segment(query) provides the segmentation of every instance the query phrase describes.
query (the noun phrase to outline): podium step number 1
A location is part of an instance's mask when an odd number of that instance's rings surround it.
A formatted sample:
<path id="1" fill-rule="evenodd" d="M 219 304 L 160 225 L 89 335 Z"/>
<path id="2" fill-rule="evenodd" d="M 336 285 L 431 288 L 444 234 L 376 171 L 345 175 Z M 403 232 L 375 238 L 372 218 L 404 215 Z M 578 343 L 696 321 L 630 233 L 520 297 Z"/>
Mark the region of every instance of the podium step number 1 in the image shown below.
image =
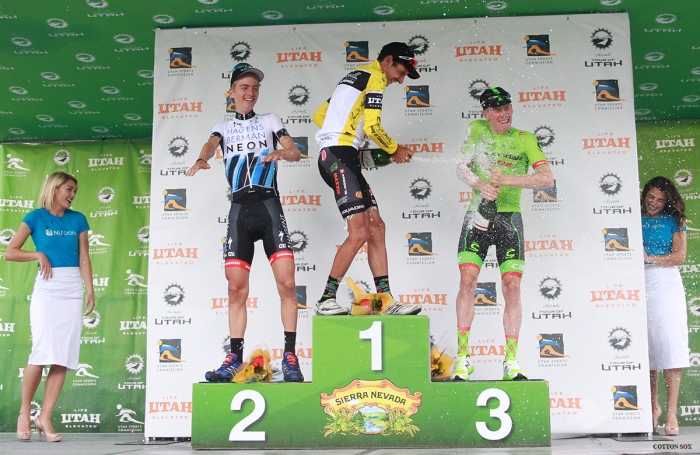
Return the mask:
<path id="1" fill-rule="evenodd" d="M 489 447 L 546 446 L 550 444 L 549 394 L 546 381 L 500 381 L 430 382 L 429 321 L 426 316 L 338 316 L 334 317 L 313 317 L 313 382 L 301 383 L 193 384 L 192 447 L 205 449 L 276 448 L 438 447 Z"/>

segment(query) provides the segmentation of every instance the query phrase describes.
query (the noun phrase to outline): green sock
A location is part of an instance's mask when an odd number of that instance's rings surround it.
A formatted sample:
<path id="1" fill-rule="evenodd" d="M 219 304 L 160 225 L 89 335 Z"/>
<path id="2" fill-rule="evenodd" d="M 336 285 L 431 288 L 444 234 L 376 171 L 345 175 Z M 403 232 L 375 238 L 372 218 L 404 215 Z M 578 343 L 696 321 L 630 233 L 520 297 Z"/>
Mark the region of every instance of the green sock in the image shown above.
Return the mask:
<path id="1" fill-rule="evenodd" d="M 506 360 L 512 360 L 516 359 L 517 352 L 518 346 L 518 336 L 512 335 L 506 335 Z"/>
<path id="2" fill-rule="evenodd" d="M 457 356 L 469 356 L 469 350 L 468 341 L 470 333 L 470 327 L 459 327 L 459 325 L 457 329 L 458 345 L 458 351 Z"/>

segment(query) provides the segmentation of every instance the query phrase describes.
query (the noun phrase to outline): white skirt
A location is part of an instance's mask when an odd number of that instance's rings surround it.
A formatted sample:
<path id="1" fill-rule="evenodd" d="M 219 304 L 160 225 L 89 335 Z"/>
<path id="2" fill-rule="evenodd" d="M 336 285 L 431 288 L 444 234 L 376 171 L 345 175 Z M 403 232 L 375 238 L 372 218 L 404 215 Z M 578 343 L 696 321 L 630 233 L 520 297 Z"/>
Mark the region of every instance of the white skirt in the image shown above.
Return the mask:
<path id="1" fill-rule="evenodd" d="M 663 267 L 646 265 L 645 270 L 649 356 L 651 370 L 663 370 L 689 367 L 689 352 L 686 299 L 682 280 L 677 267 Z"/>
<path id="2" fill-rule="evenodd" d="M 64 366 L 71 370 L 76 370 L 79 362 L 80 339 L 82 328 L 82 315 L 84 290 L 79 268 L 75 267 L 52 268 L 53 278 L 46 280 L 38 273 L 35 283 L 30 308 L 30 322 L 32 338 L 32 350 L 29 357 L 28 364 L 33 365 L 59 365 Z"/>

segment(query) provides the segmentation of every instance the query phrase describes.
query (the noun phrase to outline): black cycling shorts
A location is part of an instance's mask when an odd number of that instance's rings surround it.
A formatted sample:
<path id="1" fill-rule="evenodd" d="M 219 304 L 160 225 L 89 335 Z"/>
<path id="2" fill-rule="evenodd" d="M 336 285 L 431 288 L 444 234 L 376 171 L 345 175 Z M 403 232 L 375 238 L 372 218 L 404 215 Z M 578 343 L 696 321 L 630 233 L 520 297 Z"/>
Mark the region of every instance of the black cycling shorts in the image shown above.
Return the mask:
<path id="1" fill-rule="evenodd" d="M 223 250 L 223 254 L 226 268 L 233 267 L 245 268 L 249 272 L 254 255 L 254 242 L 262 240 L 266 254 L 271 264 L 278 259 L 289 257 L 293 259 L 293 253 L 290 246 L 288 228 L 279 198 L 266 196 L 255 193 L 249 193 L 232 203 L 229 211 L 227 235 Z"/>
<path id="2" fill-rule="evenodd" d="M 343 218 L 347 217 L 356 213 L 364 212 L 372 207 L 377 207 L 377 202 L 368 183 L 362 174 L 358 150 L 350 146 L 333 146 L 323 148 L 320 152 L 318 163 L 320 174 L 328 186 L 333 189 L 337 206 Z"/>
<path id="3" fill-rule="evenodd" d="M 479 230 L 473 226 L 472 219 L 474 212 L 466 212 L 458 247 L 458 261 L 460 268 L 467 266 L 474 266 L 481 267 L 491 244 L 496 245 L 496 255 L 502 275 L 509 274 L 523 275 L 524 267 L 524 232 L 521 213 L 517 212 L 499 212 L 491 222 L 487 231 Z"/>

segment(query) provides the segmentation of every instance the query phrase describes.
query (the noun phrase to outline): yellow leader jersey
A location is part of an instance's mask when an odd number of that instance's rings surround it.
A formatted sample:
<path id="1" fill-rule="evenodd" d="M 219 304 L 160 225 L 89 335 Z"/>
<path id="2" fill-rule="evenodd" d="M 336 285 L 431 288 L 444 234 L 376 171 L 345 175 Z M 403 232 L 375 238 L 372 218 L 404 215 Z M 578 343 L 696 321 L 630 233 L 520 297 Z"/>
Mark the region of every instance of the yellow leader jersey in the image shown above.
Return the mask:
<path id="1" fill-rule="evenodd" d="M 386 76 L 380 67 L 379 61 L 375 60 L 371 65 L 361 66 L 354 71 L 346 75 L 338 84 L 331 98 L 314 113 L 312 120 L 321 128 L 315 136 L 319 148 L 334 146 L 351 146 L 357 149 L 362 147 L 367 136 L 384 150 L 390 153 L 394 153 L 399 145 L 386 132 L 382 126 L 380 120 L 383 98 L 383 93 L 387 84 Z"/>

